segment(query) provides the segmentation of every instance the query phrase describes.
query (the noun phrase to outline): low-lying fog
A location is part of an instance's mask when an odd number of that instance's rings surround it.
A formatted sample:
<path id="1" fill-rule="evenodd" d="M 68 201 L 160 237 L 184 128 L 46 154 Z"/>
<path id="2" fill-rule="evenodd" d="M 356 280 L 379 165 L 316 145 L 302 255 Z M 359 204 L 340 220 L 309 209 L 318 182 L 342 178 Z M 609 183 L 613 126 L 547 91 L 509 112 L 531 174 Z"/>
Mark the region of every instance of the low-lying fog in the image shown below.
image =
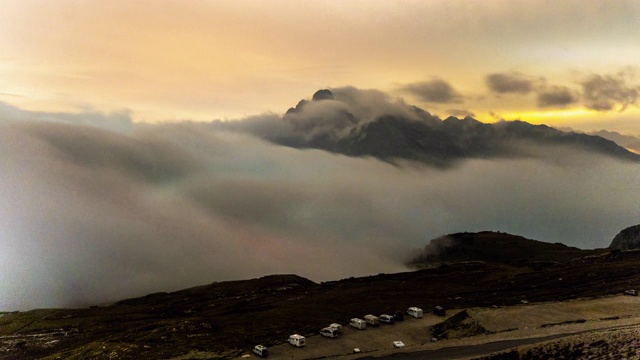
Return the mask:
<path id="1" fill-rule="evenodd" d="M 316 150 L 300 150 L 274 145 L 248 134 L 220 130 L 210 124 L 187 123 L 134 126 L 125 115 L 78 115 L 26 113 L 3 105 L 0 135 L 0 274 L 0 310 L 23 310 L 38 307 L 81 306 L 102 303 L 159 291 L 170 291 L 222 280 L 250 278 L 277 273 L 294 273 L 317 281 L 405 270 L 404 262 L 431 239 L 452 232 L 494 230 L 585 248 L 606 247 L 619 230 L 639 222 L 640 166 L 597 155 L 565 149 L 550 150 L 546 156 L 534 158 L 466 161 L 448 171 L 410 164 L 395 166 L 370 158 L 350 158 Z M 80 118 L 101 126 L 76 125 Z"/>

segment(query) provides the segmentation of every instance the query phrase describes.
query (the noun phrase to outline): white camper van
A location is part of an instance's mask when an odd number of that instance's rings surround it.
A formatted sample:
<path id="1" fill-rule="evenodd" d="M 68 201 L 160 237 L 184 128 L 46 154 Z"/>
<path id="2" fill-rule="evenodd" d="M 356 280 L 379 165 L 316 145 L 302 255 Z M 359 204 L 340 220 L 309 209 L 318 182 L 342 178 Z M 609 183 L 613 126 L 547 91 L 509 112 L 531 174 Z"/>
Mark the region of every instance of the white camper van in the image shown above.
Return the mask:
<path id="1" fill-rule="evenodd" d="M 253 353 L 260 357 L 268 357 L 269 354 L 268 349 L 268 348 L 262 345 L 256 345 L 253 349 Z"/>
<path id="2" fill-rule="evenodd" d="M 297 334 L 293 334 L 295 335 L 290 335 L 289 340 L 288 338 L 289 343 L 297 347 L 301 347 L 305 346 L 305 337 L 301 335 Z"/>
<path id="3" fill-rule="evenodd" d="M 361 330 L 366 329 L 366 323 L 364 320 L 357 318 L 352 318 L 350 321 L 350 326 L 355 327 L 353 328 L 359 329 Z"/>
<path id="4" fill-rule="evenodd" d="M 371 314 L 367 314 L 369 315 L 365 315 L 364 318 L 367 324 L 373 326 L 379 326 L 379 319 L 378 317 Z"/>
<path id="5" fill-rule="evenodd" d="M 332 327 L 326 327 L 322 329 L 321 328 L 320 334 L 325 337 L 334 338 L 338 337 L 339 333 L 338 330 Z"/>
<path id="6" fill-rule="evenodd" d="M 422 318 L 423 314 L 423 310 L 417 307 L 409 307 L 407 311 L 407 314 L 417 319 L 418 318 Z"/>
<path id="7" fill-rule="evenodd" d="M 328 326 L 328 327 L 332 328 L 339 334 L 341 334 L 343 331 L 342 325 L 337 323 L 333 323 Z"/>

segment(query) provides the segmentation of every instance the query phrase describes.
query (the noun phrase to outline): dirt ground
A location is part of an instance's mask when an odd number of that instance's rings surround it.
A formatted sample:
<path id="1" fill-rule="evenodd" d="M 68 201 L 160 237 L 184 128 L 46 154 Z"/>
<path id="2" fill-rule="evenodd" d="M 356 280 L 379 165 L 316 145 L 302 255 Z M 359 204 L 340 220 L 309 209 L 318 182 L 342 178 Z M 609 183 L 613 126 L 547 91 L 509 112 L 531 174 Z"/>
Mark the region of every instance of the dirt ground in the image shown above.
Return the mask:
<path id="1" fill-rule="evenodd" d="M 306 337 L 307 345 L 303 348 L 296 348 L 288 344 L 283 344 L 270 348 L 270 359 L 316 359 L 325 357 L 332 358 L 356 358 L 361 356 L 353 354 L 353 349 L 357 347 L 367 356 L 382 357 L 402 352 L 407 353 L 435 350 L 448 347 L 476 347 L 493 342 L 518 339 L 526 339 L 554 335 L 564 335 L 571 336 L 577 333 L 595 331 L 591 337 L 604 333 L 597 330 L 620 328 L 622 330 L 640 325 L 640 297 L 622 296 L 613 296 L 597 299 L 585 299 L 561 302 L 534 304 L 497 308 L 478 308 L 468 309 L 469 313 L 486 328 L 495 333 L 454 340 L 443 340 L 432 344 L 429 340 L 431 336 L 429 328 L 445 319 L 428 313 L 421 319 L 408 318 L 403 322 L 392 325 L 382 324 L 378 327 L 369 327 L 365 330 L 357 330 L 348 326 L 344 326 L 344 334 L 334 340 L 315 335 Z M 392 344 L 394 340 L 400 340 L 407 346 L 403 349 L 393 349 Z M 447 318 L 461 310 L 452 310 L 447 313 Z"/>
<path id="2" fill-rule="evenodd" d="M 586 320 L 591 321 L 606 319 L 640 316 L 640 297 L 630 296 L 612 296 L 589 300 L 576 300 L 561 302 L 521 305 L 499 308 L 488 308 L 470 309 L 469 313 L 486 329 L 492 332 L 501 332 L 514 329 L 530 329 L 553 326 Z"/>
<path id="3" fill-rule="evenodd" d="M 311 359 L 325 357 L 341 357 L 353 353 L 353 348 L 359 348 L 364 354 L 385 350 L 393 349 L 392 342 L 398 340 L 403 342 L 407 348 L 429 343 L 431 336 L 429 328 L 456 313 L 456 311 L 449 311 L 446 318 L 427 313 L 420 319 L 405 316 L 405 321 L 390 325 L 381 323 L 378 327 L 367 326 L 363 331 L 351 327 L 347 324 L 343 324 L 343 334 L 333 339 L 315 335 L 306 337 L 306 346 L 302 348 L 297 348 L 287 343 L 276 346 L 270 348 L 270 359 Z"/>

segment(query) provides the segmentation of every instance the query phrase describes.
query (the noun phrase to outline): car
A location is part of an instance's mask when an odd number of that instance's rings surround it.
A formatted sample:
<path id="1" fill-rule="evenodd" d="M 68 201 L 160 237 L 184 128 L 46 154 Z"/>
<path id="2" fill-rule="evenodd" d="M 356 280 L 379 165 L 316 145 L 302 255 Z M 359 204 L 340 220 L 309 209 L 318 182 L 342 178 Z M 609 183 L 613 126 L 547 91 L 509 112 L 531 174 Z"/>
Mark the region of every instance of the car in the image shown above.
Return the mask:
<path id="1" fill-rule="evenodd" d="M 394 319 L 397 321 L 404 321 L 404 316 L 403 312 L 399 311 L 396 311 L 394 314 Z"/>
<path id="2" fill-rule="evenodd" d="M 446 316 L 446 310 L 441 306 L 437 306 L 435 307 L 434 308 L 433 313 L 438 316 Z"/>
<path id="3" fill-rule="evenodd" d="M 633 289 L 628 289 L 630 290 L 626 290 L 625 293 L 627 295 L 634 296 L 638 296 L 638 294 L 637 290 Z"/>
<path id="4" fill-rule="evenodd" d="M 404 343 L 401 341 L 393 341 L 393 348 L 401 348 L 405 347 Z"/>
<path id="5" fill-rule="evenodd" d="M 261 345 L 257 345 L 253 348 L 252 352 L 260 357 L 268 357 L 269 354 L 268 349 L 266 346 Z"/>
<path id="6" fill-rule="evenodd" d="M 379 321 L 382 323 L 390 324 L 394 324 L 395 322 L 395 318 L 392 316 L 387 314 L 383 314 L 379 316 Z"/>

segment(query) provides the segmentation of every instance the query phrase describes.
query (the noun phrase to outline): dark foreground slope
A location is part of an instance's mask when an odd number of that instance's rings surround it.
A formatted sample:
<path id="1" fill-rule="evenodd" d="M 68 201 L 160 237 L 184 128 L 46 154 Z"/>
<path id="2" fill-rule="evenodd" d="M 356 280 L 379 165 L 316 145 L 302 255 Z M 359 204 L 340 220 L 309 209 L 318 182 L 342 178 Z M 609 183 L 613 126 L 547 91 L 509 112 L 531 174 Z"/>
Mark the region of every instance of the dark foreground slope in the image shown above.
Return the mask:
<path id="1" fill-rule="evenodd" d="M 0 359 L 60 358 L 69 359 L 163 359 L 197 350 L 216 352 L 223 358 L 234 356 L 258 343 L 270 346 L 284 341 L 293 332 L 311 335 L 330 322 L 347 323 L 351 317 L 392 311 L 414 305 L 427 309 L 437 305 L 453 308 L 515 304 L 525 300 L 532 302 L 558 300 L 618 293 L 640 284 L 640 251 L 612 252 L 605 251 L 600 255 L 568 260 L 537 271 L 534 267 L 482 262 L 452 264 L 411 272 L 348 279 L 318 284 L 294 275 L 277 275 L 245 281 L 222 282 L 171 293 L 159 293 L 124 301 L 108 306 L 83 309 L 46 309 L 4 314 L 0 319 Z"/>

